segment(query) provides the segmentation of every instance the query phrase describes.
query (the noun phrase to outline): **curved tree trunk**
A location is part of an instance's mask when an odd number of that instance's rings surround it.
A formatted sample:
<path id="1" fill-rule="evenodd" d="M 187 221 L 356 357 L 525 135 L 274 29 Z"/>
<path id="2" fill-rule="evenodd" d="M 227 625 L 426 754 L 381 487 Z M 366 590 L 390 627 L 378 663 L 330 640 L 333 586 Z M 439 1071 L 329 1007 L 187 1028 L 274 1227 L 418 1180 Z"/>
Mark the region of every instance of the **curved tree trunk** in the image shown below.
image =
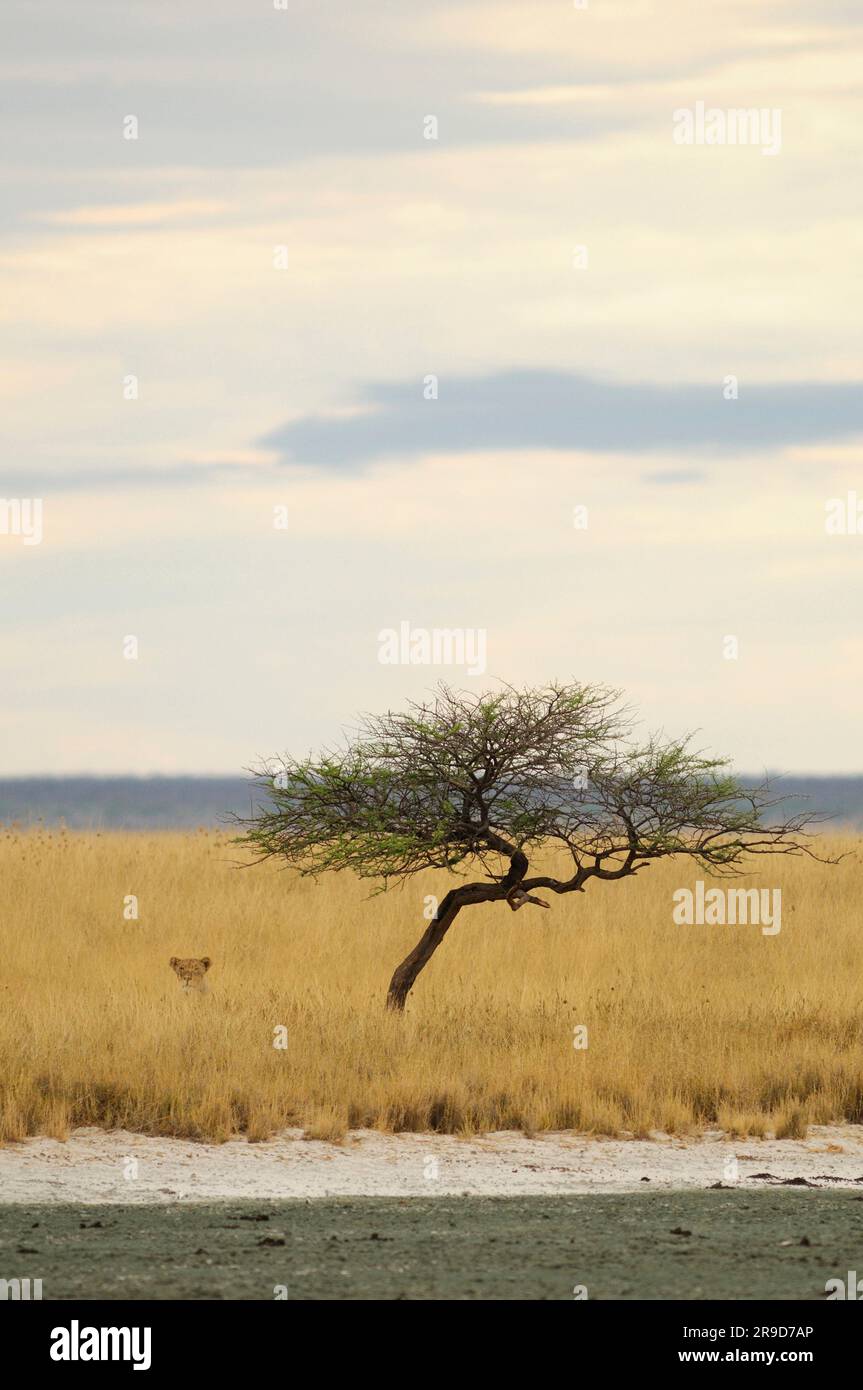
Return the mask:
<path id="1" fill-rule="evenodd" d="M 454 889 L 446 897 L 415 947 L 396 969 L 390 983 L 387 998 L 387 1007 L 399 1011 L 403 1010 L 409 993 L 419 974 L 440 944 L 463 904 L 448 902 L 454 895 Z"/>
<path id="2" fill-rule="evenodd" d="M 528 868 L 528 859 L 520 850 L 513 850 L 511 854 L 509 871 L 497 884 L 485 883 L 468 884 L 449 891 L 440 904 L 435 915 L 415 947 L 396 969 L 391 980 L 387 997 L 387 1008 L 402 1012 L 409 994 L 419 974 L 431 958 L 462 907 L 476 903 L 503 899 L 524 877 Z"/>

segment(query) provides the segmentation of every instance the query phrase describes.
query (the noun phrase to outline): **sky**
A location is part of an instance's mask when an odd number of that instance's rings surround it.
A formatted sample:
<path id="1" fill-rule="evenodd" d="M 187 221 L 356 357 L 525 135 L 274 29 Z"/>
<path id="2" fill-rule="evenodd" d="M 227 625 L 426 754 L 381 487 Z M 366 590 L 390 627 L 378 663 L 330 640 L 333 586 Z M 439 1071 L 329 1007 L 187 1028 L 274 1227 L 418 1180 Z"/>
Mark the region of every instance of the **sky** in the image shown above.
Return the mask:
<path id="1" fill-rule="evenodd" d="M 238 772 L 270 755 L 331 745 L 358 714 L 423 698 L 440 679 L 467 690 L 575 679 L 620 687 L 648 730 L 687 733 L 743 770 L 861 772 L 863 422 L 860 257 L 863 13 L 856 4 L 786 0 L 566 0 L 313 3 L 309 0 L 132 0 L 5 0 L 0 21 L 0 417 L 0 770 L 5 774 Z M 733 141 L 735 110 L 756 112 Z"/>

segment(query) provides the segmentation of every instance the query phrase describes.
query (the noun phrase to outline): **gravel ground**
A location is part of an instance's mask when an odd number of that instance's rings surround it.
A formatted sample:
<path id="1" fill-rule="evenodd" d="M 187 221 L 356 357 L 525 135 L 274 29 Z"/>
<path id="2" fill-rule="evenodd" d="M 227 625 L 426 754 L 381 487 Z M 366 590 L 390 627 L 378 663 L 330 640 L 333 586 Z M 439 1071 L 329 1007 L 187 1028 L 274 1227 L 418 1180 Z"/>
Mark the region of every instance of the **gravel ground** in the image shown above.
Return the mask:
<path id="1" fill-rule="evenodd" d="M 312 1300 L 573 1300 L 577 1286 L 592 1300 L 661 1299 L 826 1300 L 825 1282 L 863 1267 L 863 1197 L 851 1192 L 775 1189 L 768 1191 L 657 1192 L 566 1197 L 368 1198 L 130 1206 L 7 1205 L 0 1208 L 0 1270 L 5 1278 L 42 1278 L 45 1300 L 179 1299 Z"/>

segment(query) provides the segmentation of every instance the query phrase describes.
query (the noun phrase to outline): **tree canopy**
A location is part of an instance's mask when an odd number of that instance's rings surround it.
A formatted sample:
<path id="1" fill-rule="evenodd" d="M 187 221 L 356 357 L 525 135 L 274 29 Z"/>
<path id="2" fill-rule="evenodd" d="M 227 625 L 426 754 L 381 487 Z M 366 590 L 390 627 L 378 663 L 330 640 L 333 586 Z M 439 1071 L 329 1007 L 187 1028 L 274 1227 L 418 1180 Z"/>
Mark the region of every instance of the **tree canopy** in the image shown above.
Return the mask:
<path id="1" fill-rule="evenodd" d="M 768 785 L 746 786 L 722 760 L 695 750 L 691 739 L 634 738 L 632 718 L 617 691 L 598 685 L 553 682 L 544 687 L 468 694 L 440 685 L 430 699 L 397 712 L 365 716 L 339 749 L 302 759 L 286 756 L 257 768 L 258 785 L 267 798 L 244 824 L 243 840 L 263 859 L 279 857 L 304 876 L 345 869 L 385 887 L 431 868 L 454 873 L 471 863 L 483 870 L 483 880 L 450 888 L 418 946 L 397 970 L 390 987 L 389 1004 L 401 1009 L 416 977 L 463 906 L 504 899 L 514 911 L 527 902 L 549 905 L 529 894 L 537 888 L 560 894 L 583 890 L 592 879 L 610 882 L 636 873 L 660 857 L 686 856 L 713 874 L 738 874 L 750 855 L 813 853 L 807 843 L 811 816 L 779 814 L 785 799 Z M 563 877 L 530 874 L 530 855 L 542 846 L 566 849 L 572 869 Z"/>

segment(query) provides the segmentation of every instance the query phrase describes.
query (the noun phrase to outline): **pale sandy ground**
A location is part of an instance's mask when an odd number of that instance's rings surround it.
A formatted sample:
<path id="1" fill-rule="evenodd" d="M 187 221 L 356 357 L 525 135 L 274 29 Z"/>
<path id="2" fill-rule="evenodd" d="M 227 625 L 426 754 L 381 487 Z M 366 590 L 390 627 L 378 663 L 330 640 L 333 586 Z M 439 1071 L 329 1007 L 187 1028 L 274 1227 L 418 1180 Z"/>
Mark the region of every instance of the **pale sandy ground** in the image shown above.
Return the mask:
<path id="1" fill-rule="evenodd" d="M 270 1142 L 250 1144 L 242 1139 L 217 1145 L 88 1129 L 77 1130 L 67 1142 L 39 1138 L 0 1148 L 0 1202 L 157 1203 L 243 1198 L 311 1198 L 332 1196 L 547 1195 L 709 1188 L 717 1184 L 764 1191 L 775 1185 L 759 1173 L 782 1179 L 804 1178 L 815 1187 L 856 1185 L 863 1195 L 863 1126 L 814 1127 L 805 1141 L 731 1140 L 718 1131 L 696 1139 L 603 1139 L 563 1133 L 528 1138 L 510 1131 L 471 1140 L 431 1134 L 386 1135 L 369 1131 L 354 1132 L 341 1144 L 302 1140 L 300 1131 L 290 1131 Z"/>

